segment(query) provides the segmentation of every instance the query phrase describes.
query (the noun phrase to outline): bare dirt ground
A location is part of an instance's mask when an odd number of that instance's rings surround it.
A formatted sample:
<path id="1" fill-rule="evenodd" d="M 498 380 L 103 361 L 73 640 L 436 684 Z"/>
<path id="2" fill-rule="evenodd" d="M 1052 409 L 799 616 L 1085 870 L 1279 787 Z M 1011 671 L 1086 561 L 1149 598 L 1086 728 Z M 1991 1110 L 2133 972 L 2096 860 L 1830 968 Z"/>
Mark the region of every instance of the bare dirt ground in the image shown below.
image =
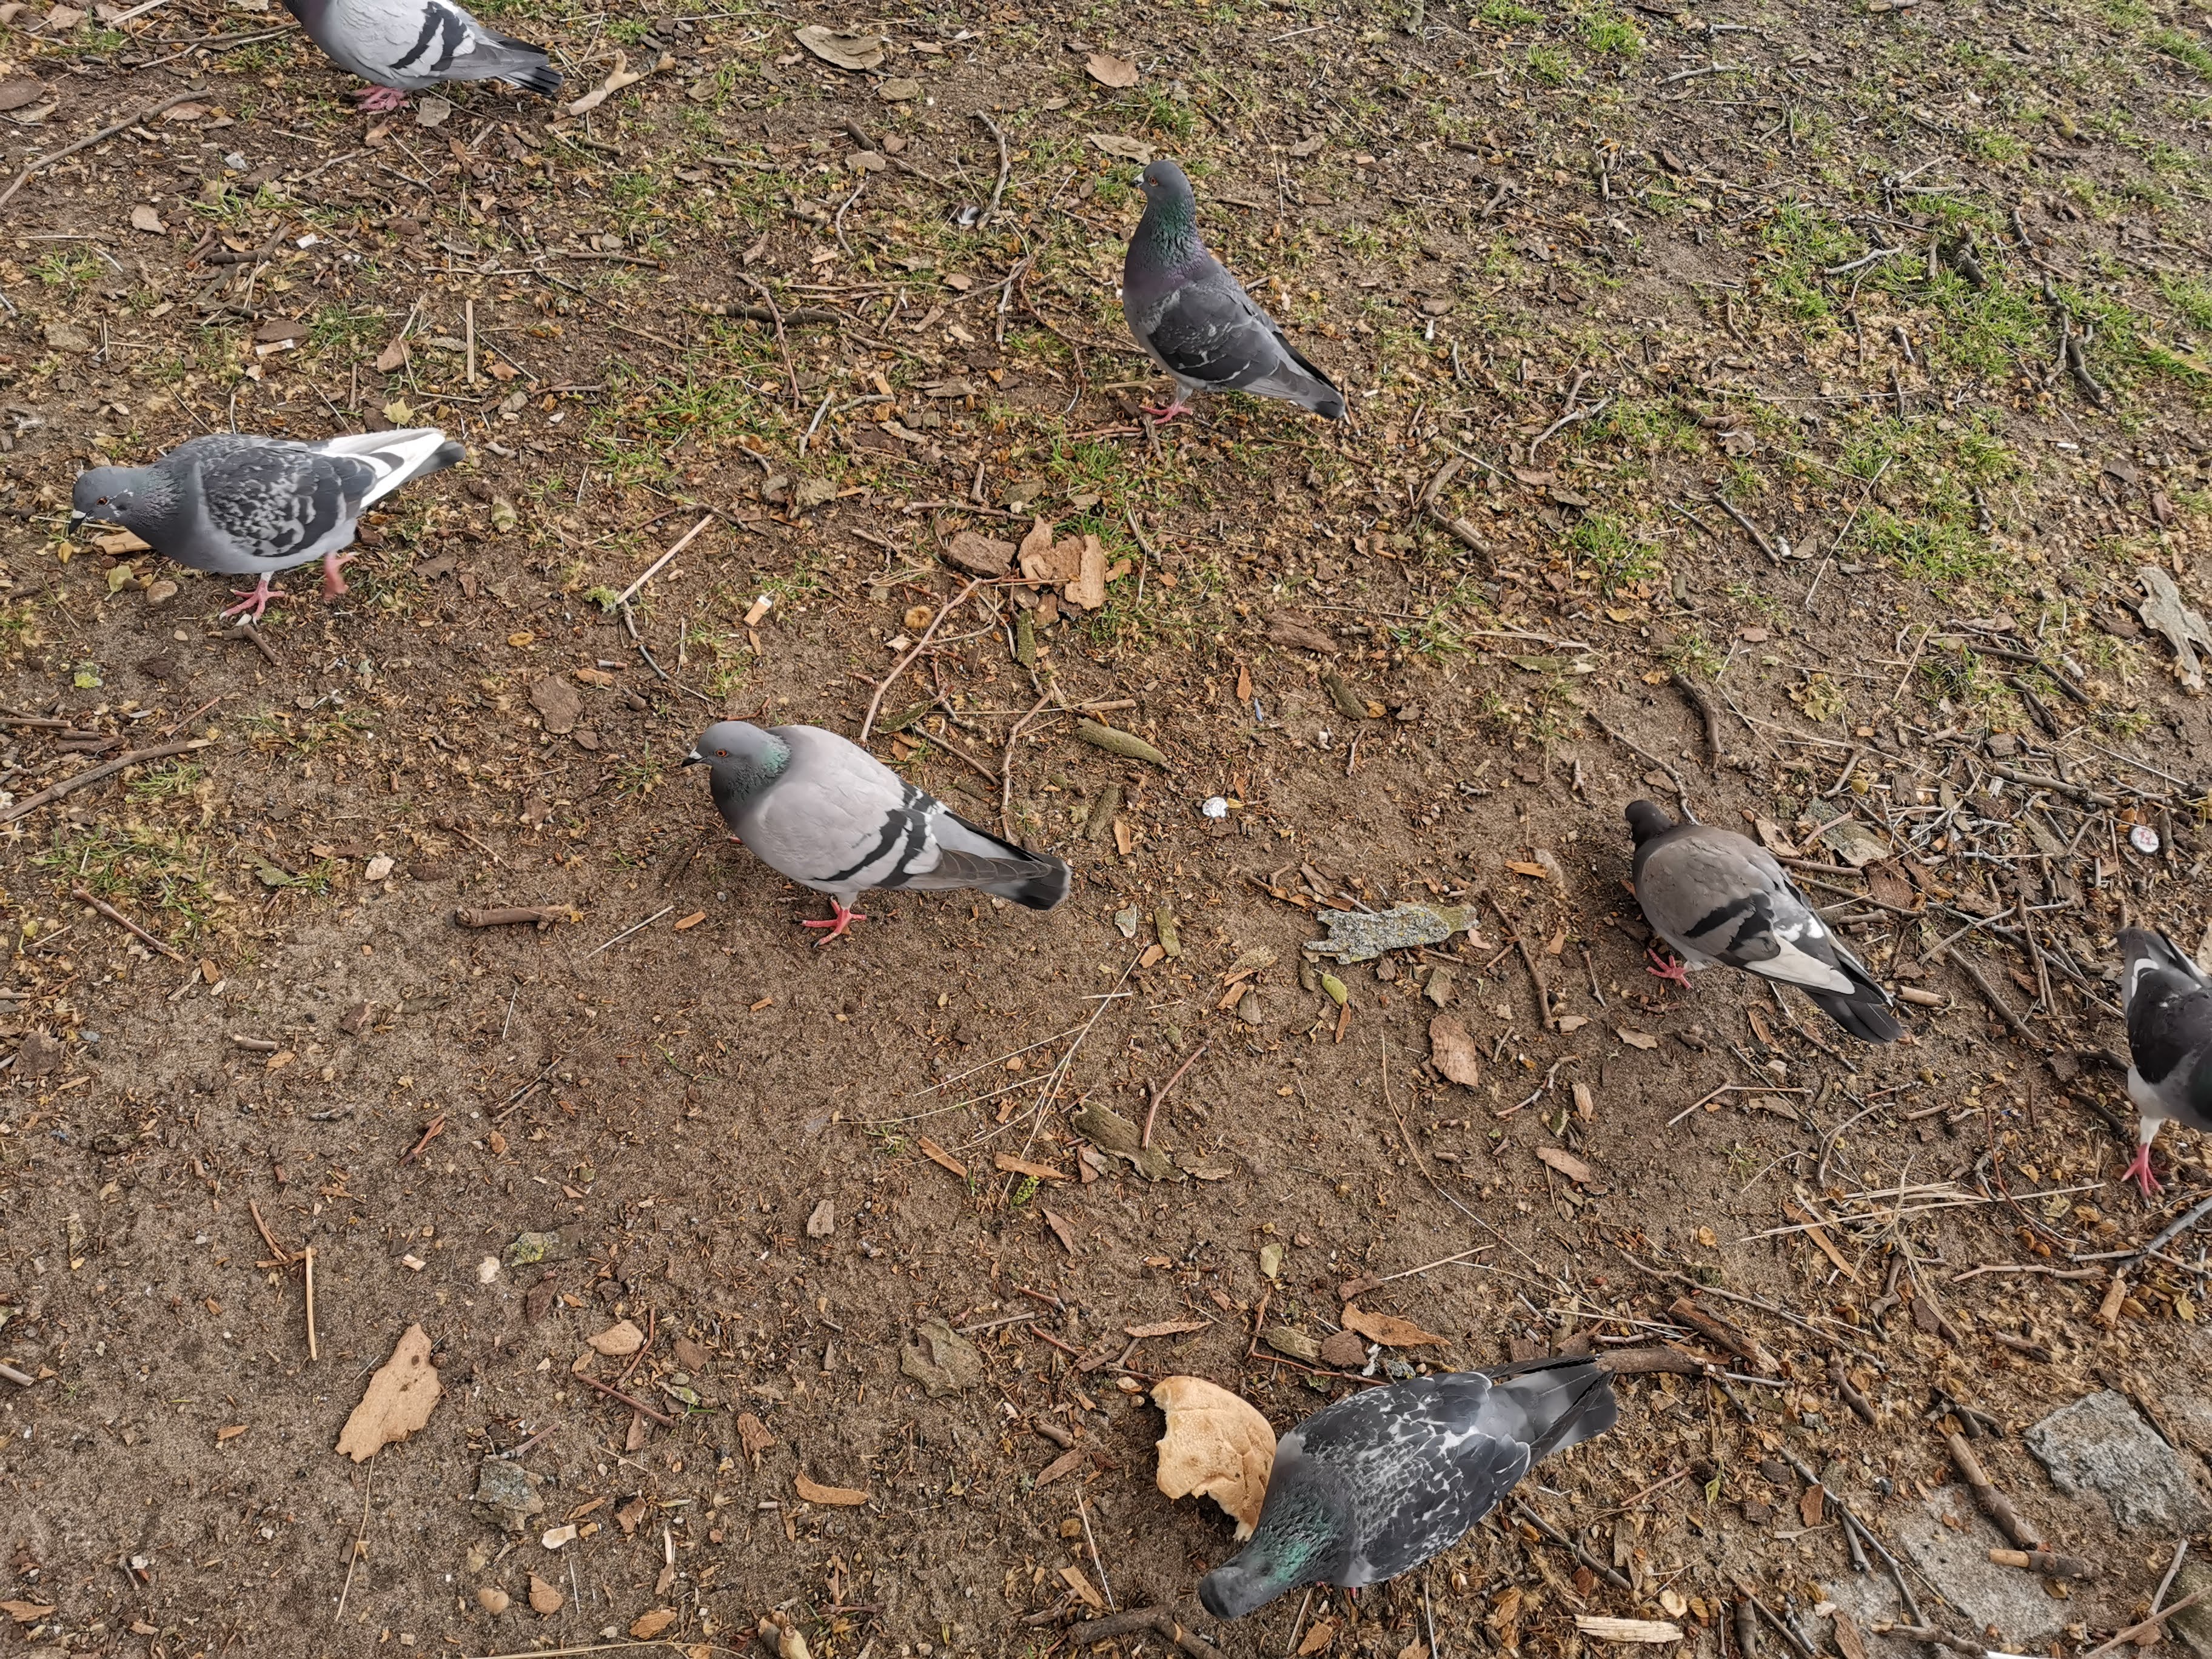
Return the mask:
<path id="1" fill-rule="evenodd" d="M 283 13 L 178 0 L 126 21 L 0 5 L 0 379 L 9 1070 L 0 1079 L 2 1650 L 164 1656 L 744 1649 L 771 1608 L 834 1659 L 1049 1653 L 1101 1602 L 1173 1605 L 1225 1654 L 1584 1653 L 1577 1614 L 1674 1620 L 1698 1655 L 1861 1649 L 1902 1611 L 1880 1553 L 1855 1572 L 1838 1498 L 1900 1559 L 1922 1617 L 1970 1641 L 2077 1654 L 2144 1613 L 2195 1514 L 2119 1530 L 2103 1497 L 2058 1492 L 2016 1437 L 2053 1407 L 2110 1386 L 2195 1464 L 2208 1442 L 2201 1245 L 2126 1257 L 2208 1190 L 2202 1146 L 2169 1129 L 2154 1204 L 2117 1184 L 2130 1130 L 2107 966 L 2124 918 L 2204 935 L 2208 724 L 2143 605 L 2147 569 L 2207 608 L 2212 21 L 2166 3 L 1521 6 L 1338 12 L 1289 1 L 894 16 L 873 69 L 836 70 L 796 45 L 797 12 L 619 15 L 530 0 L 498 21 L 552 47 L 577 99 L 623 61 L 653 72 L 585 113 L 480 87 L 371 127 Z M 1192 1371 L 1243 1392 L 1279 1426 L 1385 1370 L 1670 1341 L 1747 1379 L 1624 1378 L 1622 1426 L 1522 1491 L 1558 1537 L 1502 1515 L 1415 1580 L 1212 1627 L 1191 1586 L 1232 1549 L 1224 1517 L 1153 1488 L 1152 1378 Z M 684 750 L 723 713 L 856 731 L 889 671 L 966 582 L 947 562 L 963 532 L 1018 540 L 1037 514 L 1109 554 L 1107 602 L 984 588 L 883 696 L 875 749 L 962 811 L 1070 856 L 1075 894 L 1047 916 L 962 897 L 877 896 L 853 939 L 811 950 L 803 895 L 720 839 Z M 73 473 L 222 427 L 314 436 L 382 423 L 441 423 L 471 455 L 377 519 L 340 604 L 301 592 L 252 634 L 222 623 L 222 585 L 62 530 Z M 1784 848 L 1911 1017 L 1910 1040 L 1876 1052 L 1725 975 L 1676 994 L 1645 975 L 1620 808 L 1680 787 L 1696 811 Z M 1347 390 L 1345 427 L 1230 398 L 1152 429 L 1115 294 L 1142 153 L 1190 167 L 1212 243 Z M 444 1389 L 426 1427 L 359 1466 L 331 1449 L 369 1374 L 419 1322 Z M 1354 967 L 1305 963 L 1320 912 L 1468 903 L 1473 933 Z M 1942 1434 L 1972 1428 L 1991 1476 L 2085 1581 L 1992 1567 Z M 2008 1597 L 1944 1596 L 1907 1542 L 1934 1529 Z M 1346 1358 L 1346 1298 L 1444 1339 Z M 1480 1050 L 1472 1087 L 1430 1060 L 1438 1017 Z M 559 906 L 545 927 L 462 927 L 457 908 Z M 1137 1158 L 1108 1142 L 1186 1064 Z M 1728 1355 L 1674 1307 L 1692 1290 L 1751 1352 Z M 1085 717 L 1154 744 L 1160 766 L 1083 740 Z M 702 519 L 706 527 L 624 605 L 617 596 Z"/>

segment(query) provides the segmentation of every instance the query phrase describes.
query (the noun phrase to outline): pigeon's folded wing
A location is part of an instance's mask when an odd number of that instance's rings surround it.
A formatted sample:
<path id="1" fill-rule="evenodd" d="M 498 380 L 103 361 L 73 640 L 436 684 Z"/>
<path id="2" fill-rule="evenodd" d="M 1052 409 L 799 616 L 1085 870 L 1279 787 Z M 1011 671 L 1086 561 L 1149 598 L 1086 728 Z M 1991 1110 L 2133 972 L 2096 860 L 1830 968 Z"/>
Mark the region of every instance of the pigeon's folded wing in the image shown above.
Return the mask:
<path id="1" fill-rule="evenodd" d="M 412 89 L 451 81 L 511 78 L 528 82 L 532 67 L 544 65 L 545 53 L 489 32 L 463 8 L 441 0 L 332 0 L 318 38 L 335 60 L 368 80 Z"/>
<path id="2" fill-rule="evenodd" d="M 1278 330 L 1225 270 L 1218 268 L 1166 294 L 1145 337 L 1164 366 L 1182 380 L 1202 386 L 1243 388 L 1278 373 L 1294 357 Z"/>
<path id="3" fill-rule="evenodd" d="M 1806 988 L 1844 994 L 1856 989 L 1855 981 L 1838 965 L 1838 947 L 1818 915 L 1770 854 L 1743 837 L 1686 836 L 1668 844 L 1645 866 L 1637 894 L 1648 918 L 1668 939 L 1720 963 Z"/>
<path id="4" fill-rule="evenodd" d="M 199 483 L 208 525 L 245 557 L 276 565 L 299 562 L 349 541 L 363 495 L 377 479 L 374 468 L 357 459 L 319 454 L 295 444 L 270 441 L 243 443 L 208 459 L 199 469 Z"/>
<path id="5" fill-rule="evenodd" d="M 1009 843 L 958 817 L 939 803 L 931 802 L 935 810 L 929 814 L 929 839 L 933 859 L 928 852 L 915 862 L 928 867 L 910 872 L 903 870 L 879 884 L 889 887 L 904 886 L 923 890 L 979 887 L 1031 878 L 1051 868 L 1054 860 L 1041 858 Z"/>

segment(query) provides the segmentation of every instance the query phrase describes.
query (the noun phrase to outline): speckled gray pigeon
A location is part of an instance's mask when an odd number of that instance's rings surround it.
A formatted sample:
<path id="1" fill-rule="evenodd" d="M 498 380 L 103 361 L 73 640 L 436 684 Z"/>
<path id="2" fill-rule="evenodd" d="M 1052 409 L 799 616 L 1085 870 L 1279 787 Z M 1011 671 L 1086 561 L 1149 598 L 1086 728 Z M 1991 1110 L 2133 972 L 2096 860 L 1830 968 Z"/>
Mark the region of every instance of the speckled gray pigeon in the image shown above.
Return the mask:
<path id="1" fill-rule="evenodd" d="M 1217 1619 L 1240 1618 L 1291 1590 L 1318 1583 L 1353 1589 L 1395 1577 L 1449 1547 L 1500 1503 L 1536 1462 L 1613 1427 L 1619 1412 L 1607 1376 L 1586 1358 L 1549 1358 L 1504 1367 L 1428 1376 L 1352 1394 L 1310 1416 L 1279 1441 L 1258 1524 L 1241 1553 L 1200 1579 L 1199 1599 Z"/>
<path id="2" fill-rule="evenodd" d="M 802 925 L 827 930 L 823 944 L 844 933 L 852 921 L 866 919 L 848 906 L 866 888 L 979 889 L 1034 909 L 1049 910 L 1066 897 L 1071 875 L 1063 860 L 1014 844 L 969 823 L 849 741 L 823 728 L 800 725 L 763 729 L 743 721 L 721 721 L 706 729 L 684 762 L 708 765 L 714 802 L 735 837 L 779 872 L 832 898 L 834 917 Z"/>
<path id="3" fill-rule="evenodd" d="M 1677 824 L 1653 802 L 1638 799 L 1626 809 L 1635 842 L 1632 880 L 1638 901 L 1650 925 L 1683 960 L 1669 963 L 1653 952 L 1653 973 L 1687 987 L 1686 970 L 1723 963 L 1801 989 L 1844 1030 L 1869 1042 L 1887 1043 L 1903 1033 L 1888 996 L 1832 933 L 1771 854 L 1741 834 L 1692 821 Z"/>
<path id="4" fill-rule="evenodd" d="M 401 106 L 410 94 L 444 82 L 504 79 L 549 97 L 559 90 L 563 76 L 550 66 L 545 49 L 490 31 L 453 0 L 284 0 L 306 31 L 338 66 L 374 84 L 356 94 L 363 111 L 382 113 Z"/>
<path id="5" fill-rule="evenodd" d="M 2171 1119 L 2199 1132 L 2212 1130 L 2212 981 L 2169 939 L 2159 933 L 2132 927 L 2120 932 L 2118 941 L 2124 958 L 2124 1003 L 2132 1060 L 2127 1078 L 2128 1093 L 2139 1111 L 2139 1142 L 2136 1154 L 2122 1177 L 2136 1179 L 2146 1199 L 2161 1188 L 2151 1170 L 2150 1147 L 2162 1121 Z"/>
<path id="6" fill-rule="evenodd" d="M 147 466 L 94 468 L 80 474 L 74 486 L 71 529 L 87 519 L 121 524 L 167 558 L 205 572 L 259 577 L 255 590 L 237 590 L 244 602 L 222 612 L 258 617 L 281 592 L 271 586 L 270 576 L 319 558 L 324 560 L 325 600 L 348 591 L 339 572 L 363 511 L 407 483 L 458 464 L 465 458 L 465 447 L 432 428 L 343 435 L 313 443 L 226 433 L 191 439 Z"/>
<path id="7" fill-rule="evenodd" d="M 1148 165 L 1136 180 L 1146 192 L 1147 205 L 1127 251 L 1121 297 L 1126 320 L 1139 345 L 1176 382 L 1176 394 L 1169 404 L 1146 411 L 1163 421 L 1183 412 L 1200 391 L 1236 390 L 1291 401 L 1332 421 L 1345 418 L 1344 397 L 1325 374 L 1290 344 L 1279 326 L 1205 246 L 1195 224 L 1195 195 L 1179 165 L 1164 158 Z"/>

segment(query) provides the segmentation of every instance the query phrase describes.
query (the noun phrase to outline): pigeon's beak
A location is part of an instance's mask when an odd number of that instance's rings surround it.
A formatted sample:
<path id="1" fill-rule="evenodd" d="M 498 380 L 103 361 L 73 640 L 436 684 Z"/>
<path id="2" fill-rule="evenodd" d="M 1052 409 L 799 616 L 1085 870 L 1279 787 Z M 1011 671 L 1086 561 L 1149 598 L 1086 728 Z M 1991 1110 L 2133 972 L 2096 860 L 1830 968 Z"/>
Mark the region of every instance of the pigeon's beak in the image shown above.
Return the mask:
<path id="1" fill-rule="evenodd" d="M 1129 182 L 1133 187 L 1141 190 L 1145 185 L 1145 174 L 1141 172 L 1131 176 Z"/>
<path id="2" fill-rule="evenodd" d="M 79 528 L 88 520 L 89 515 L 82 511 L 73 507 L 67 522 L 64 534 L 66 538 L 73 539 Z"/>
<path id="3" fill-rule="evenodd" d="M 703 763 L 704 758 L 695 748 L 689 751 L 680 764 L 686 767 L 696 763 Z"/>

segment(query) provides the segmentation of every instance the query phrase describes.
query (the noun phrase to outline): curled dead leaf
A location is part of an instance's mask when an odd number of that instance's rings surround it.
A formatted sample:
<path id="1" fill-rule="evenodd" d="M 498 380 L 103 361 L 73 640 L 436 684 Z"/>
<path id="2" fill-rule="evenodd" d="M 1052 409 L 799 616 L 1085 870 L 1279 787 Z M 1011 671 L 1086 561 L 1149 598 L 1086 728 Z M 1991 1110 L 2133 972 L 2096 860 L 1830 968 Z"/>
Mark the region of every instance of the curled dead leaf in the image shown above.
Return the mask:
<path id="1" fill-rule="evenodd" d="M 673 1609 L 661 1607 L 653 1609 L 641 1615 L 631 1623 L 629 1632 L 632 1638 L 642 1641 L 650 1640 L 659 1636 L 676 1621 L 677 1614 Z"/>
<path id="2" fill-rule="evenodd" d="M 1139 80 L 1139 70 L 1133 60 L 1104 52 L 1094 52 L 1089 55 L 1086 64 L 1087 72 L 1095 81 L 1106 87 L 1120 89 L 1133 87 Z"/>
<path id="3" fill-rule="evenodd" d="M 1236 1539 L 1250 1538 L 1261 1511 L 1275 1451 L 1274 1431 L 1257 1409 L 1241 1397 L 1204 1378 L 1171 1375 L 1155 1384 L 1151 1397 L 1166 1415 L 1165 1431 L 1158 1443 L 1158 1486 L 1172 1500 L 1189 1494 L 1210 1497 L 1237 1521 Z"/>
<path id="4" fill-rule="evenodd" d="M 1480 1051 L 1464 1022 L 1456 1017 L 1439 1014 L 1430 1022 L 1432 1062 L 1448 1080 L 1472 1088 L 1480 1084 Z"/>
<path id="5" fill-rule="evenodd" d="M 1449 1346 L 1449 1339 L 1430 1333 L 1412 1322 L 1393 1316 L 1364 1310 L 1354 1305 L 1346 1306 L 1341 1322 L 1345 1328 L 1385 1346 L 1395 1348 L 1432 1345 Z"/>
<path id="6" fill-rule="evenodd" d="M 871 32 L 860 30 L 843 31 L 817 24 L 799 28 L 794 36 L 799 45 L 818 58 L 844 70 L 858 71 L 878 68 L 884 60 L 885 39 Z"/>

